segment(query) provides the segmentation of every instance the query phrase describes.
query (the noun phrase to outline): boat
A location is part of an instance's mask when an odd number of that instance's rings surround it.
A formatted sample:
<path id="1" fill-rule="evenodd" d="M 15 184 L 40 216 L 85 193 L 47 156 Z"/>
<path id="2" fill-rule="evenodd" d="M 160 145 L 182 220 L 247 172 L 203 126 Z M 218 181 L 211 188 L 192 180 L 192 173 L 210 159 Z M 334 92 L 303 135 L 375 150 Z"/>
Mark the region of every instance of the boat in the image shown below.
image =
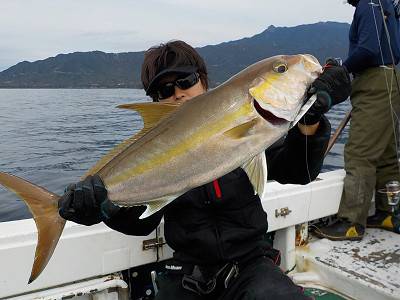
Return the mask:
<path id="1" fill-rule="evenodd" d="M 344 169 L 320 173 L 316 180 L 306 185 L 282 184 L 273 181 L 268 182 L 264 193 L 261 197 L 263 207 L 268 214 L 269 232 L 274 233 L 274 247 L 281 252 L 281 268 L 298 284 L 304 287 L 308 295 L 312 295 L 316 299 L 343 299 L 378 300 L 400 299 L 400 235 L 377 229 L 366 229 L 366 235 L 362 241 L 352 241 L 334 242 L 324 239 L 318 239 L 307 233 L 315 222 L 327 221 L 338 212 L 343 187 Z M 112 230 L 102 223 L 87 227 L 68 221 L 53 256 L 42 274 L 31 284 L 27 284 L 34 256 L 37 239 L 37 230 L 33 219 L 27 219 L 0 223 L 0 299 L 24 300 L 33 299 L 152 299 L 157 291 L 155 280 L 158 272 L 162 270 L 164 261 L 172 256 L 172 249 L 165 243 L 163 224 L 147 237 L 128 236 Z"/>

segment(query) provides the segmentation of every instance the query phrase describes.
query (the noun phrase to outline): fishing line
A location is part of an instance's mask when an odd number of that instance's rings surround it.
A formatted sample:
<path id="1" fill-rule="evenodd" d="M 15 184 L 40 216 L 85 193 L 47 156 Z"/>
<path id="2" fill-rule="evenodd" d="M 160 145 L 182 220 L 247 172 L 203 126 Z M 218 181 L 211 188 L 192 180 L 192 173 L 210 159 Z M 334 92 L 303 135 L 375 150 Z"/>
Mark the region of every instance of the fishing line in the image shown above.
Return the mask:
<path id="1" fill-rule="evenodd" d="M 308 181 L 310 192 L 309 201 L 307 211 L 307 222 L 308 224 L 309 214 L 310 216 L 311 202 L 312 198 L 313 190 L 311 182 L 311 176 L 309 168 L 308 153 L 308 135 L 306 135 L 305 138 L 305 156 L 306 168 L 308 177 Z M 301 245 L 301 241 L 300 239 L 300 243 Z M 308 232 L 308 229 L 307 227 L 307 231 Z M 307 235 L 309 234 L 307 233 Z"/>
<path id="2" fill-rule="evenodd" d="M 390 34 L 385 21 L 383 22 L 383 23 L 388 43 L 390 53 L 393 66 L 394 68 L 395 66 L 395 61 L 393 52 L 391 44 L 391 39 Z M 400 95 L 400 87 L 398 79 L 397 72 L 394 72 L 393 71 L 396 82 L 397 90 Z M 385 20 L 385 17 L 383 9 L 381 2 L 381 0 L 379 0 L 380 5 L 380 9 L 383 21 L 384 20 Z M 383 62 L 383 60 L 382 49 L 381 51 L 381 58 Z M 375 26 L 376 24 L 376 19 L 375 21 Z M 376 25 L 376 29 L 377 31 L 377 27 Z"/>
<path id="3" fill-rule="evenodd" d="M 382 60 L 382 66 L 384 66 L 384 61 L 382 47 L 380 40 L 379 32 L 378 30 L 376 17 L 375 12 L 373 8 L 373 5 L 377 5 L 372 0 L 369 4 L 371 5 L 372 12 L 374 19 L 374 23 L 377 35 L 378 44 L 380 52 L 381 62 Z M 389 97 L 389 101 L 391 109 L 392 109 L 391 98 L 391 94 L 392 90 L 391 89 L 389 93 L 389 85 L 387 76 L 386 72 L 384 72 L 385 76 L 386 87 L 388 91 Z M 383 16 L 383 21 L 384 19 L 384 14 Z M 383 22 L 384 24 L 386 23 L 384 22 Z"/>
<path id="4" fill-rule="evenodd" d="M 400 95 L 400 87 L 396 70 L 395 65 L 395 61 L 393 52 L 391 44 L 391 39 L 389 31 L 387 25 L 385 21 L 385 17 L 382 5 L 381 0 L 379 0 L 381 13 L 386 36 L 388 43 L 390 53 L 393 66 L 392 77 L 391 76 L 390 98 L 390 105 L 392 112 L 392 125 L 394 129 L 394 132 L 396 132 L 393 118 L 393 114 L 394 114 L 398 122 L 399 118 L 394 108 L 393 109 L 392 99 L 393 83 L 393 79 L 395 79 L 398 94 Z M 383 62 L 384 63 L 383 59 L 383 55 L 380 47 L 382 63 Z M 375 15 L 374 16 L 376 30 L 377 32 L 377 26 L 376 22 Z M 395 133 L 396 145 L 396 149 L 397 147 L 397 137 Z M 386 82 L 387 80 L 387 75 L 385 71 Z M 387 89 L 389 92 L 388 82 L 387 84 Z M 380 42 L 379 40 L 378 38 L 378 42 Z"/>
<path id="5" fill-rule="evenodd" d="M 310 193 L 308 204 L 307 213 L 307 219 L 306 223 L 308 224 L 309 223 L 309 219 L 311 206 L 311 202 L 312 198 L 313 190 L 311 183 L 312 181 L 310 172 L 309 168 L 308 153 L 308 136 L 306 133 L 305 138 L 305 160 L 307 173 L 308 177 L 308 181 Z M 299 246 L 302 245 L 302 240 L 300 236 Z M 304 121 L 304 125 L 308 126 L 305 120 L 305 117 L 303 117 Z M 307 236 L 308 234 L 308 230 L 310 229 L 307 229 Z"/>
<path id="6" fill-rule="evenodd" d="M 399 118 L 393 107 L 392 99 L 393 85 L 393 79 L 397 80 L 396 81 L 397 90 L 400 96 L 400 88 L 396 72 L 395 66 L 395 62 L 391 44 L 390 34 L 388 30 L 387 25 L 385 21 L 385 16 L 382 5 L 381 0 L 378 0 L 380 4 L 376 4 L 373 0 L 371 0 L 370 5 L 374 19 L 375 26 L 377 37 L 380 53 L 382 64 L 382 68 L 385 68 L 385 64 L 383 54 L 379 31 L 378 29 L 374 6 L 379 6 L 382 18 L 382 20 L 391 56 L 393 67 L 391 75 L 390 89 L 389 84 L 388 76 L 385 69 L 383 69 L 385 77 L 386 86 L 388 94 L 390 111 L 391 111 L 392 126 L 396 149 L 397 162 L 399 162 L 398 139 L 396 135 L 397 129 L 396 131 L 396 126 L 395 119 L 399 122 Z M 400 174 L 400 166 L 398 163 L 399 172 Z"/>
<path id="7" fill-rule="evenodd" d="M 309 169 L 308 154 L 308 135 L 305 135 L 305 150 L 306 158 L 305 156 L 306 167 L 308 178 L 308 183 L 311 183 L 311 177 Z"/>

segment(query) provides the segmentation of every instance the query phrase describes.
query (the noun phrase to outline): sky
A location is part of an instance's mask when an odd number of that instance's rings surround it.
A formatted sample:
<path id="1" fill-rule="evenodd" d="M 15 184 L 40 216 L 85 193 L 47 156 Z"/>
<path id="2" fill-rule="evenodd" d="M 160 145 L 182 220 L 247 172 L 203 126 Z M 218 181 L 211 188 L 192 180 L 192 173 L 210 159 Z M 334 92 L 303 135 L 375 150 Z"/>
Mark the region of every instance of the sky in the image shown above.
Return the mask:
<path id="1" fill-rule="evenodd" d="M 198 0 L 194 1 L 188 0 L 0 0 L 0 71 L 24 60 L 33 61 L 47 58 L 62 53 L 97 50 L 116 53 L 121 52 L 142 51 L 154 45 L 174 39 L 181 39 L 196 47 L 249 37 L 261 32 L 271 25 L 288 27 L 325 21 L 351 22 L 354 9 L 343 0 Z"/>

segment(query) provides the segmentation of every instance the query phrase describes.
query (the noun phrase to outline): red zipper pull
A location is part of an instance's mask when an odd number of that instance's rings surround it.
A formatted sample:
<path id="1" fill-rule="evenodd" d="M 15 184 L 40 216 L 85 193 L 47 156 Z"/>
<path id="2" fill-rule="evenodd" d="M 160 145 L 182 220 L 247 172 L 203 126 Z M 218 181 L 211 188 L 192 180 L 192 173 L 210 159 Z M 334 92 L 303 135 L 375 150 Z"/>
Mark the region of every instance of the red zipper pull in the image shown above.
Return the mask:
<path id="1" fill-rule="evenodd" d="M 221 199 L 222 197 L 222 195 L 220 187 L 218 181 L 218 179 L 217 179 L 213 181 L 213 184 L 216 195 L 218 199 Z"/>

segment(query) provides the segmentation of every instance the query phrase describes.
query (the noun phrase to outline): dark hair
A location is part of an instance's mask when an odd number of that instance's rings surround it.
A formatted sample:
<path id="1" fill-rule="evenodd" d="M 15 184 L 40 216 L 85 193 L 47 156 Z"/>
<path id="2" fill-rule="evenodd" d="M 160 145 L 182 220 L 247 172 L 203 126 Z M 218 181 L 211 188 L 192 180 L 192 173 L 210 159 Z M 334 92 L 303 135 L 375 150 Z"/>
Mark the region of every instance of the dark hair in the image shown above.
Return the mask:
<path id="1" fill-rule="evenodd" d="M 165 69 L 184 66 L 195 66 L 200 77 L 201 82 L 205 89 L 208 90 L 208 80 L 205 62 L 195 49 L 183 41 L 175 40 L 149 48 L 145 53 L 141 71 L 141 80 L 144 88 L 147 92 L 149 85 L 155 76 Z M 156 95 L 149 94 L 155 100 Z"/>
<path id="2" fill-rule="evenodd" d="M 359 1 L 360 0 L 348 0 L 347 2 L 351 5 L 355 7 L 358 5 Z"/>

